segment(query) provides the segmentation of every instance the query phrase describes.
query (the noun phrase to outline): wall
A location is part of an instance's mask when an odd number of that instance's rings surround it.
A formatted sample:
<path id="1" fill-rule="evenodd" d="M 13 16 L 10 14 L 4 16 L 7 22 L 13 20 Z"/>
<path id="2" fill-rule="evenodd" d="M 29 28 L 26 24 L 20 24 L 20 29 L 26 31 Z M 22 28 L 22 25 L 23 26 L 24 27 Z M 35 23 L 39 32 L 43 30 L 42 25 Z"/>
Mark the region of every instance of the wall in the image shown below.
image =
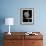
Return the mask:
<path id="1" fill-rule="evenodd" d="M 46 35 L 46 0 L 0 0 L 0 5 L 1 3 L 0 8 L 0 19 L 3 20 L 1 19 L 5 20 L 3 19 L 7 17 L 11 17 L 15 18 L 15 22 L 14 26 L 11 27 L 11 32 L 28 32 L 26 31 L 32 32 L 30 31 L 34 32 L 38 31 L 42 32 L 44 36 Z M 20 24 L 20 8 L 34 8 L 34 24 L 32 25 L 24 25 Z M 8 26 L 7 26 L 3 23 L 1 21 L 0 28 L 0 32 L 6 32 L 7 31 L 8 33 Z M 46 42 L 44 40 L 45 45 L 44 43 L 45 46 Z M 44 38 L 46 41 L 45 37 L 46 38 L 45 36 Z"/>
<path id="2" fill-rule="evenodd" d="M 0 18 L 4 18 L 5 17 L 6 18 L 6 17 L 12 17 L 15 18 L 15 23 L 14 26 L 11 27 L 11 31 L 40 31 L 43 32 L 43 30 L 46 31 L 46 28 L 45 27 L 46 27 L 45 25 L 46 25 L 46 21 L 45 20 L 46 20 L 46 9 L 45 9 L 46 8 L 45 5 L 46 5 L 46 1 L 45 0 L 27 0 L 27 1 L 26 0 L 19 0 L 19 1 L 18 0 L 1 0 L 1 15 L 0 15 Z M 20 24 L 20 8 L 34 8 L 34 24 L 33 25 L 22 25 L 22 24 Z M 8 28 L 6 25 L 3 24 L 1 27 L 2 32 L 4 32 L 7 31 Z M 7 27 L 7 28 L 6 27 Z M 14 29 L 13 29 L 14 28 Z M 19 30 L 18 30 L 19 29 Z M 44 29 L 45 29 L 45 30 Z"/>

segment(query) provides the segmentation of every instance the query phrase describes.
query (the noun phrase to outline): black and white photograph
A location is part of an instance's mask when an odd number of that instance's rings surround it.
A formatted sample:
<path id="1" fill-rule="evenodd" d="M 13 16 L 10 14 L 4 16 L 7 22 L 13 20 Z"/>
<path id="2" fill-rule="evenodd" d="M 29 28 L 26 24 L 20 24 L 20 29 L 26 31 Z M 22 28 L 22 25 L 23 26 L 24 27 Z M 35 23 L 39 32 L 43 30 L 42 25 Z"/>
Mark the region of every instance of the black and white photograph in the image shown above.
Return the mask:
<path id="1" fill-rule="evenodd" d="M 21 16 L 20 21 L 21 19 L 21 24 L 33 24 L 34 22 L 34 8 L 21 8 L 21 13 L 20 11 Z"/>

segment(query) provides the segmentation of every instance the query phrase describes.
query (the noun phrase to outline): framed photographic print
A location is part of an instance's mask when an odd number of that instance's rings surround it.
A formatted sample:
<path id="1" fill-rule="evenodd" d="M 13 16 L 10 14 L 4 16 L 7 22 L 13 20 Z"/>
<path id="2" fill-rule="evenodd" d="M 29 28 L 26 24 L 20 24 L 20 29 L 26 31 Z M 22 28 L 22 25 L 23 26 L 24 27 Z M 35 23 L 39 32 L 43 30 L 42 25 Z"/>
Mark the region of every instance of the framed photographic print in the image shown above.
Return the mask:
<path id="1" fill-rule="evenodd" d="M 19 17 L 21 17 L 20 20 L 21 24 L 33 24 L 34 22 L 34 8 L 21 8 L 20 11 L 21 16 Z"/>

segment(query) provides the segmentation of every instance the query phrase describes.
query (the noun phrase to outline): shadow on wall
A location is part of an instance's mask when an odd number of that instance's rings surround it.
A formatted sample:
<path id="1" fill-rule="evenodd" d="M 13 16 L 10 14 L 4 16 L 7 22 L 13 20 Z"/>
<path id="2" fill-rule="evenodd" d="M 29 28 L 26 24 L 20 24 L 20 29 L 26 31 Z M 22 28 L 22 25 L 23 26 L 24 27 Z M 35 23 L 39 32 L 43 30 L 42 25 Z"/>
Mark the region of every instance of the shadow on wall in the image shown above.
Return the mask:
<path id="1" fill-rule="evenodd" d="M 2 25 L 4 25 L 5 21 L 5 17 L 4 16 L 0 16 L 0 46 L 3 46 L 3 38 L 4 40 L 3 35 L 4 33 L 2 31 Z"/>

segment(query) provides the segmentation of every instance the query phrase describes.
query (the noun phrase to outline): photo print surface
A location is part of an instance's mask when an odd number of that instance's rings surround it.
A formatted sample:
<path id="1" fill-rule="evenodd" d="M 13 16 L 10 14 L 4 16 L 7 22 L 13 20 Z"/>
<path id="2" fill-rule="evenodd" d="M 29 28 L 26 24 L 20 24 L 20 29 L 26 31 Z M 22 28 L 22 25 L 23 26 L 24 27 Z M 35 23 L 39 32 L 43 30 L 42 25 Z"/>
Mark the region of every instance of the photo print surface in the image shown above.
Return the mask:
<path id="1" fill-rule="evenodd" d="M 21 24 L 33 24 L 33 23 L 34 19 L 33 21 L 34 17 L 34 9 L 32 8 L 24 8 L 26 9 L 22 8 L 21 11 L 21 17 L 20 21 L 21 19 Z"/>

